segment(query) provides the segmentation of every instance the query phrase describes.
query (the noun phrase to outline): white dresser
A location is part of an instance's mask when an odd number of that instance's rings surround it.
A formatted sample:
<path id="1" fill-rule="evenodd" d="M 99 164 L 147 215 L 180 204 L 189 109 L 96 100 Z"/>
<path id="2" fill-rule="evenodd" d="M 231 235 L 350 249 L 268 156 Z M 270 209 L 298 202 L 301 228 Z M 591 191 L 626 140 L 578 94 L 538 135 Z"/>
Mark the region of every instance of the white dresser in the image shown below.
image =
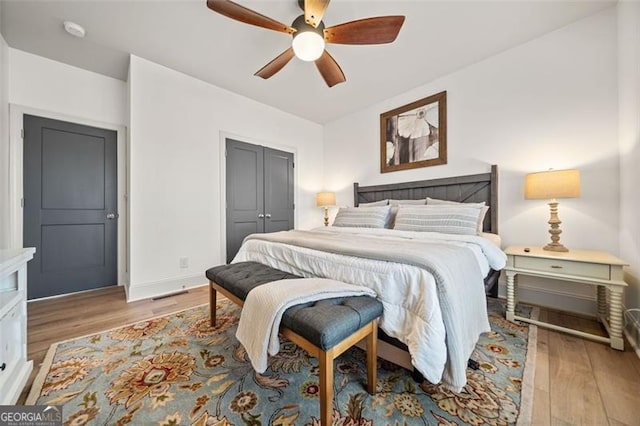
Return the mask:
<path id="1" fill-rule="evenodd" d="M 27 262 L 32 259 L 35 252 L 35 248 L 23 248 L 25 249 L 0 250 L 0 401 L 0 405 L 13 405 L 17 400 L 33 368 L 32 361 L 27 361 L 26 310 L 26 284 Z"/>

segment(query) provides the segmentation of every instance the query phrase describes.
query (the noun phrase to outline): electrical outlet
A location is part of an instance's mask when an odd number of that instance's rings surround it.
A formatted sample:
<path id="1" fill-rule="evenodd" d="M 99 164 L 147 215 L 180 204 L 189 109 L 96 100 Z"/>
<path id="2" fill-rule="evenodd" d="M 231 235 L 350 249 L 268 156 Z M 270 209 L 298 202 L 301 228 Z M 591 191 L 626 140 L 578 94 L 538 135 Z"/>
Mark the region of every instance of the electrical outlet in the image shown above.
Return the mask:
<path id="1" fill-rule="evenodd" d="M 181 257 L 180 256 L 179 261 L 180 268 L 184 269 L 188 268 L 188 257 Z"/>

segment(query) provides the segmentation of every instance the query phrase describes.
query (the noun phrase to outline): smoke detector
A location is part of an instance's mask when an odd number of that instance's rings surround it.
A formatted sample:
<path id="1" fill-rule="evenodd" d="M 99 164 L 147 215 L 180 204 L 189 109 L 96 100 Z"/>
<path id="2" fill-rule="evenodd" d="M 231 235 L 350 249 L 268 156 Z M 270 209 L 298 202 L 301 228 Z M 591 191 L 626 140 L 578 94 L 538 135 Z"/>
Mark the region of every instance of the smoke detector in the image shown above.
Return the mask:
<path id="1" fill-rule="evenodd" d="M 66 32 L 73 36 L 80 38 L 84 37 L 86 33 L 85 29 L 80 25 L 74 22 L 70 21 L 64 21 L 63 25 Z"/>

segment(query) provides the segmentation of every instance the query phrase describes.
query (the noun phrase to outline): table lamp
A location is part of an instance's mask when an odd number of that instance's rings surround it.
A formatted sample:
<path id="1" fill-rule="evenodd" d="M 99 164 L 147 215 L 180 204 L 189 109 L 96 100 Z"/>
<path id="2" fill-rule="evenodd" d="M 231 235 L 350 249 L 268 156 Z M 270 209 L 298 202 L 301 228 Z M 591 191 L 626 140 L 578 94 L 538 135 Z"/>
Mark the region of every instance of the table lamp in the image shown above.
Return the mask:
<path id="1" fill-rule="evenodd" d="M 569 169 L 565 170 L 552 170 L 541 172 L 527 174 L 525 180 L 525 199 L 549 199 L 550 213 L 550 218 L 548 222 L 550 226 L 551 242 L 542 248 L 545 250 L 560 252 L 565 252 L 569 251 L 566 247 L 559 242 L 561 231 L 560 226 L 561 222 L 558 216 L 558 205 L 557 198 L 575 198 L 580 196 L 580 178 L 579 171 L 574 169 Z"/>
<path id="2" fill-rule="evenodd" d="M 316 206 L 324 208 L 324 226 L 328 226 L 329 222 L 328 211 L 328 207 L 334 206 L 336 205 L 335 192 L 319 192 L 316 196 Z"/>

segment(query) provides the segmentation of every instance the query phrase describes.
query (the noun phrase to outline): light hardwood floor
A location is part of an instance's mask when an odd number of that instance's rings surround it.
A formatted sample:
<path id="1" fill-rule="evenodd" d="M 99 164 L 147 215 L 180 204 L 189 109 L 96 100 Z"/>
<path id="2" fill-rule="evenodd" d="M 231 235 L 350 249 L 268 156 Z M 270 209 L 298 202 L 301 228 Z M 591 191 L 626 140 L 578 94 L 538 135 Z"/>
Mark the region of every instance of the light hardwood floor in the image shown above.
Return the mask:
<path id="1" fill-rule="evenodd" d="M 606 345 L 564 334 L 539 328 L 537 351 L 532 425 L 640 425 L 640 360 L 627 344 L 624 352 L 613 350 Z M 53 343 L 203 304 L 208 302 L 208 289 L 204 286 L 178 295 L 155 300 L 146 300 L 126 304 L 123 287 L 114 287 L 42 301 L 28 303 L 28 359 L 34 360 L 34 369 L 20 402 L 24 400 L 49 346 Z M 540 319 L 558 324 L 604 335 L 600 325 L 593 320 L 542 308 Z"/>

